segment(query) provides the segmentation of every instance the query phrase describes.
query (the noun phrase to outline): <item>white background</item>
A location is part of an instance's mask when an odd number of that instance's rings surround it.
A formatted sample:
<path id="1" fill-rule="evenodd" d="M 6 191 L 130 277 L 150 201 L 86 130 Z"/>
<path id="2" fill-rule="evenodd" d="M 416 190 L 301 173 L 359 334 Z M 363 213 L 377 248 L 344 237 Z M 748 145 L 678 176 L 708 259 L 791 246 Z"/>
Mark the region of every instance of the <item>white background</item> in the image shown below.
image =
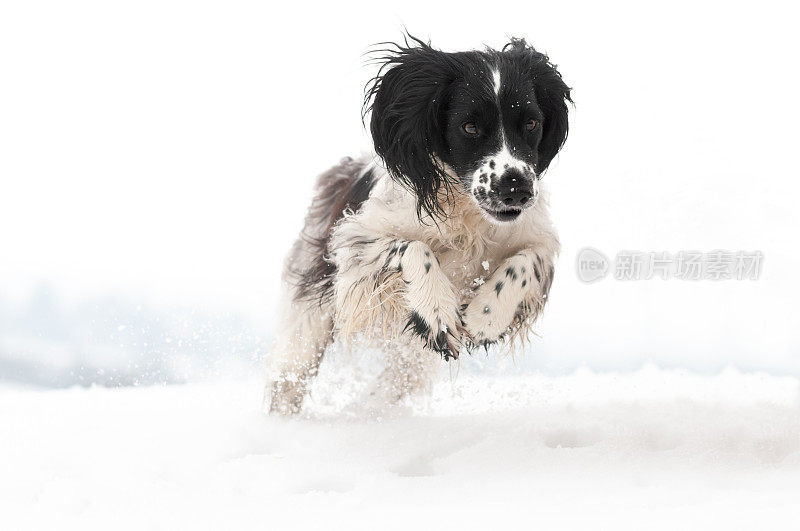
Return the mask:
<path id="1" fill-rule="evenodd" d="M 662 8 L 635 3 L 475 2 L 405 2 L 389 7 L 375 3 L 157 2 L 3 2 L 0 15 L 0 363 L 11 380 L 53 385 L 95 381 L 108 367 L 126 374 L 121 383 L 189 379 L 224 370 L 228 359 L 244 360 L 254 371 L 266 351 L 283 256 L 301 226 L 315 176 L 346 155 L 357 155 L 371 146 L 359 118 L 363 86 L 373 72 L 362 56 L 374 42 L 401 39 L 403 27 L 447 51 L 503 45 L 509 36 L 523 37 L 550 56 L 574 90 L 570 140 L 546 176 L 563 248 L 547 312 L 531 348 L 516 364 L 535 370 L 562 372 L 579 367 L 630 370 L 647 363 L 715 372 L 726 366 L 800 375 L 800 333 L 797 328 L 798 256 L 798 88 L 794 18 L 776 2 L 753 5 L 674 3 Z M 740 282 L 614 281 L 582 285 L 575 276 L 575 255 L 585 245 L 614 256 L 617 251 L 760 250 L 765 256 L 762 280 Z"/>
<path id="2" fill-rule="evenodd" d="M 289 529 L 464 529 L 473 528 L 744 529 L 789 527 L 800 519 L 800 441 L 799 222 L 797 17 L 782 4 L 594 2 L 378 2 L 100 1 L 49 2 L 4 0 L 0 6 L 0 525 L 9 529 Z M 259 411 L 263 357 L 267 355 L 282 258 L 300 228 L 316 175 L 342 158 L 371 148 L 359 118 L 363 86 L 373 73 L 362 56 L 374 42 L 401 39 L 403 27 L 447 51 L 503 45 L 509 36 L 522 37 L 551 56 L 574 91 L 570 139 L 545 177 L 563 246 L 549 305 L 527 352 L 512 359 L 479 355 L 451 364 L 428 397 L 392 409 L 368 404 L 372 359 L 328 355 L 299 420 L 268 417 Z M 674 280 L 578 282 L 575 255 L 586 245 L 603 251 L 760 250 L 765 257 L 759 281 L 685 282 Z"/>

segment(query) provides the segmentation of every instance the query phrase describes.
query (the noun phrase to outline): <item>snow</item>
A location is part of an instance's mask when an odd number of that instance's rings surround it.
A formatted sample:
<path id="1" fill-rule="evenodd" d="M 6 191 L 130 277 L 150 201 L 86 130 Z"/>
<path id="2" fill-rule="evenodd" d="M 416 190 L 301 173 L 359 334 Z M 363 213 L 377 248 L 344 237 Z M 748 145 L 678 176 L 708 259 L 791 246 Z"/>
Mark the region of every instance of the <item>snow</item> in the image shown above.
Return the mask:
<path id="1" fill-rule="evenodd" d="M 330 529 L 471 528 L 542 525 L 563 527 L 662 528 L 769 528 L 800 517 L 800 382 L 795 378 L 727 370 L 709 377 L 648 366 L 633 373 L 596 373 L 585 369 L 560 377 L 543 375 L 443 377 L 430 397 L 379 413 L 360 414 L 333 405 L 339 389 L 333 377 L 321 382 L 301 419 L 267 417 L 260 410 L 261 382 L 250 379 L 136 388 L 80 388 L 40 391 L 17 387 L 0 387 L 0 509 L 6 529 L 56 527 L 147 529 L 235 529 L 326 528 Z"/>

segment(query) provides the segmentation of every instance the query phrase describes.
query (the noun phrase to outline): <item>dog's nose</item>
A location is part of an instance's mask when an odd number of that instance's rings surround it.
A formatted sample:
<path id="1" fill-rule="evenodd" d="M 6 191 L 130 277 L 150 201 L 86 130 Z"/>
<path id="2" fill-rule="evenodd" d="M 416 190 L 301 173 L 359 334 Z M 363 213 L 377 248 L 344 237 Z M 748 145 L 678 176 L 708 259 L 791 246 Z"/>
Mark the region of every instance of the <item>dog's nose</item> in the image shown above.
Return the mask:
<path id="1" fill-rule="evenodd" d="M 508 169 L 502 176 L 497 186 L 497 191 L 500 201 L 507 206 L 512 207 L 522 207 L 532 198 L 533 192 L 530 184 L 520 171 L 516 169 Z"/>

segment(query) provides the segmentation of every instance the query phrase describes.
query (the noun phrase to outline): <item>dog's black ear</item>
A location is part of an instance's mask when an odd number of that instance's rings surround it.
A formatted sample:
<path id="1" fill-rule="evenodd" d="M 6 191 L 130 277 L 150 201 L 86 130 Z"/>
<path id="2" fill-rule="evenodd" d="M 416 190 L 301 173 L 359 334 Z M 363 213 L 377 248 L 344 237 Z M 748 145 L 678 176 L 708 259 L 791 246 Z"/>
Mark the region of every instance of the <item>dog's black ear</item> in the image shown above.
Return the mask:
<path id="1" fill-rule="evenodd" d="M 537 102 L 544 115 L 542 137 L 539 145 L 538 156 L 537 172 L 541 173 L 545 171 L 553 159 L 565 143 L 568 133 L 568 109 L 567 102 L 573 103 L 570 94 L 571 89 L 563 80 L 556 66 L 550 62 L 546 54 L 538 52 L 523 39 L 513 39 L 502 50 L 523 68 L 525 73 L 533 79 Z"/>
<path id="2" fill-rule="evenodd" d="M 376 152 L 383 160 L 392 177 L 415 193 L 417 200 L 417 213 L 421 216 L 423 211 L 432 217 L 441 217 L 442 209 L 439 200 L 441 190 L 449 195 L 450 179 L 437 156 L 446 150 L 443 128 L 445 100 L 453 75 L 448 66 L 446 54 L 409 35 L 412 45 L 407 38 L 404 46 L 391 43 L 392 49 L 379 50 L 385 54 L 375 59 L 381 63 L 377 76 L 367 84 L 363 115 L 372 110 L 370 127 Z"/>

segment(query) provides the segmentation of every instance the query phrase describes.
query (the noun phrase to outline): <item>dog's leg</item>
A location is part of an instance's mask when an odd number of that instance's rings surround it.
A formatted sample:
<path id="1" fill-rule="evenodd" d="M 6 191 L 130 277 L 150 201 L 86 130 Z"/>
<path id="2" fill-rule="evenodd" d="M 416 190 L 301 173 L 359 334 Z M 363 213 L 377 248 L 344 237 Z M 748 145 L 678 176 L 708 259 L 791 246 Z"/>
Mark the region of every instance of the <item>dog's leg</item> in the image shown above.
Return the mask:
<path id="1" fill-rule="evenodd" d="M 322 306 L 316 302 L 292 302 L 286 310 L 281 331 L 270 354 L 269 377 L 264 400 L 269 402 L 270 413 L 291 414 L 299 413 L 309 380 L 315 376 L 326 347 L 332 339 L 332 316 L 329 310 L 330 305 Z"/>
<path id="2" fill-rule="evenodd" d="M 551 253 L 539 252 L 533 249 L 526 249 L 508 258 L 494 271 L 489 280 L 478 288 L 476 295 L 464 311 L 464 324 L 474 343 L 478 345 L 490 344 L 502 338 L 508 332 L 512 330 L 515 322 L 524 322 L 537 317 L 545 304 L 553 276 L 553 257 Z"/>
<path id="3" fill-rule="evenodd" d="M 379 286 L 392 276 L 398 275 L 403 281 L 401 292 L 402 305 L 408 318 L 404 330 L 420 336 L 424 346 L 441 354 L 447 359 L 458 356 L 461 323 L 458 307 L 458 299 L 455 289 L 444 273 L 430 248 L 424 242 L 385 238 L 362 239 L 359 243 L 338 247 L 334 254 L 340 273 L 336 281 L 337 303 L 337 316 L 346 328 L 348 319 L 365 311 L 374 311 L 374 306 L 381 305 Z"/>

